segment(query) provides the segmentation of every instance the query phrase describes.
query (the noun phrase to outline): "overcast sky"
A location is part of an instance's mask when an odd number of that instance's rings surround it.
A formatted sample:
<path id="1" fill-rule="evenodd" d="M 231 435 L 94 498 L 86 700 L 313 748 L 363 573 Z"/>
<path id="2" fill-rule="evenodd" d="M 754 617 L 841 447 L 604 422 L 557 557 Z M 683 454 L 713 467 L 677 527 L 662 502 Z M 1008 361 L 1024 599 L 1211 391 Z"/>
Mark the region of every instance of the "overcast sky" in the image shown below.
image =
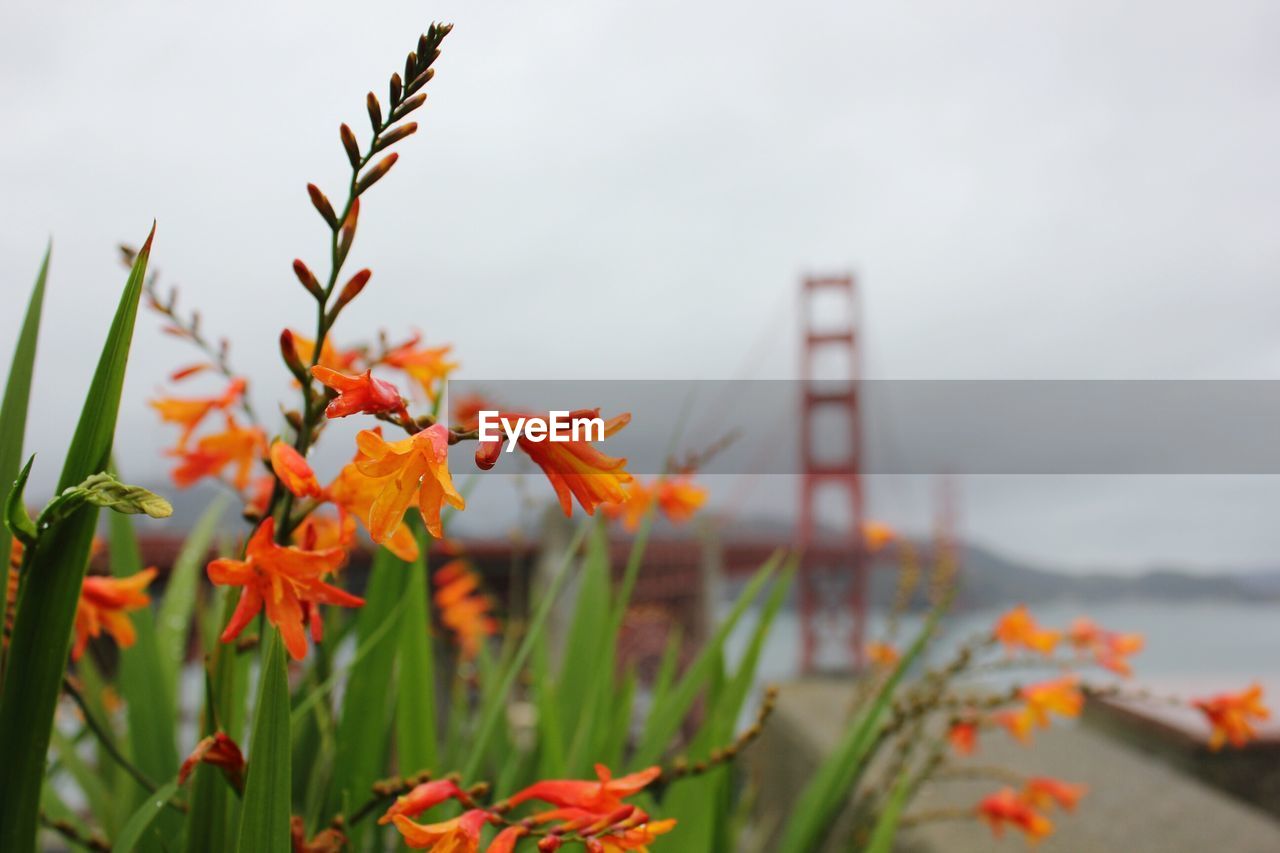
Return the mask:
<path id="1" fill-rule="evenodd" d="M 46 239 L 55 238 L 31 436 L 43 483 L 53 480 L 122 281 L 114 244 L 138 240 L 159 219 L 154 265 L 234 341 L 233 359 L 255 378 L 260 410 L 288 390 L 274 350 L 280 326 L 308 324 L 311 304 L 288 270 L 295 255 L 319 263 L 326 233 L 303 192 L 310 180 L 338 195 L 347 171 L 335 128 L 342 120 L 364 129 L 363 93 L 379 91 L 430 19 L 453 20 L 418 136 L 402 144 L 396 170 L 366 197 L 353 263 L 373 267 L 374 281 L 342 321 L 346 338 L 419 327 L 430 340 L 454 342 L 469 378 L 786 378 L 796 373 L 796 280 L 804 270 L 855 270 L 863 286 L 868 375 L 881 378 L 1275 378 L 1280 371 L 1280 156 L 1280 6 L 1266 0 L 1207 3 L 1130 2 L 614 3 L 538 3 L 288 3 L 10 3 L 0 15 L 0 177 L 4 214 L 0 237 L 0 352 L 11 352 L 24 300 Z M 1162 560 L 1206 567 L 1280 562 L 1280 486 L 1274 478 L 1090 478 L 1049 482 L 1002 478 L 962 484 L 964 532 L 983 543 L 1059 566 L 1131 568 Z M 171 440 L 145 406 L 172 367 L 192 359 L 147 317 L 139 325 L 119 430 L 120 463 L 138 479 L 160 473 L 155 448 Z M 928 516 L 927 483 L 873 483 L 873 513 L 919 527 Z M 782 490 L 752 487 L 757 510 Z"/>

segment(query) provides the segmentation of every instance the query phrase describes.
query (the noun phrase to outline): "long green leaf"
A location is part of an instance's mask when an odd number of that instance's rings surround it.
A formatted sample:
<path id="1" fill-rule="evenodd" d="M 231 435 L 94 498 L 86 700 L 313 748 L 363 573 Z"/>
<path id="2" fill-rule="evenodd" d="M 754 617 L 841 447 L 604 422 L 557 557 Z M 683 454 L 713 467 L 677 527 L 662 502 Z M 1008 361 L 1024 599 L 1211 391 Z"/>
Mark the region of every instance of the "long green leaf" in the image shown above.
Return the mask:
<path id="1" fill-rule="evenodd" d="M 278 631 L 269 626 L 266 630 L 263 667 L 249 750 L 247 776 L 236 850 L 240 853 L 262 853 L 266 851 L 286 851 L 290 849 L 291 786 L 289 690 L 284 648 Z"/>
<path id="2" fill-rule="evenodd" d="M 218 523 L 229 502 L 227 495 L 219 495 L 205 511 L 187 536 L 168 574 L 164 594 L 156 615 L 156 638 L 169 686 L 177 688 L 182 665 L 185 661 L 200 577 L 203 573 L 209 548 Z M 176 707 L 177 696 L 175 691 L 170 704 Z"/>
<path id="3" fill-rule="evenodd" d="M 0 703 L 0 755 L 4 755 L 5 771 L 0 777 L 0 851 L 23 853 L 35 850 L 41 785 L 56 704 L 71 644 L 72 626 L 98 515 L 97 508 L 87 504 L 41 535 L 30 564 L 30 576 L 23 582 Z M 138 255 L 124 289 L 63 468 L 58 491 L 74 486 L 93 474 L 107 470 L 130 345 L 155 227 Z"/>
<path id="4" fill-rule="evenodd" d="M 0 410 L 0 507 L 4 505 L 22 462 L 22 454 L 38 334 L 51 249 L 46 250 L 31 296 L 15 349 Z M 8 577 L 11 534 L 7 526 L 0 524 L 0 582 L 0 614 L 8 611 Z"/>
<path id="5" fill-rule="evenodd" d="M 907 651 L 877 691 L 867 710 L 858 718 L 823 762 L 799 796 L 795 807 L 788 818 L 779 850 L 785 853 L 805 853 L 818 849 L 848 799 L 870 753 L 881 718 L 891 702 L 894 691 L 906 672 L 919 657 L 936 629 L 942 611 L 941 607 L 935 609 Z"/>
<path id="6" fill-rule="evenodd" d="M 771 556 L 746 586 L 729 614 L 703 648 L 673 689 L 666 695 L 661 706 L 655 706 L 651 712 L 631 763 L 639 768 L 652 765 L 659 759 L 707 682 L 715 673 L 725 642 L 742 616 L 751 605 L 772 576 L 782 556 L 781 551 Z"/>
<path id="7" fill-rule="evenodd" d="M 481 766 L 490 742 L 506 709 L 508 697 L 533 648 L 539 641 L 546 628 L 547 620 L 566 578 L 588 528 L 584 525 L 579 528 L 567 548 L 558 567 L 547 588 L 516 654 L 505 669 L 491 700 L 487 701 L 481 711 L 480 724 L 470 745 L 463 773 L 464 780 L 471 781 Z"/>
<path id="8" fill-rule="evenodd" d="M 904 771 L 899 776 L 884 807 L 877 820 L 866 849 L 866 853 L 892 853 L 895 838 L 903 809 L 909 797 L 911 786 L 911 775 Z"/>
<path id="9" fill-rule="evenodd" d="M 161 814 L 169 812 L 165 804 L 177 793 L 178 783 L 176 779 L 160 787 L 154 794 L 148 796 L 128 820 L 112 847 L 112 853 L 131 853 L 139 848 L 150 830 L 158 830 L 155 824 Z"/>
<path id="10" fill-rule="evenodd" d="M 397 763 L 401 773 L 406 774 L 425 769 L 440 770 L 436 766 L 438 755 L 435 703 L 435 668 L 430 627 L 428 569 L 426 560 L 428 540 L 424 530 L 419 535 L 421 558 L 408 569 L 409 575 L 405 598 L 406 611 L 401 619 L 398 642 L 398 680 L 395 720 Z"/>
<path id="11" fill-rule="evenodd" d="M 394 699 L 393 671 L 397 641 L 396 620 L 402 619 L 404 610 L 400 607 L 411 566 L 381 547 L 375 555 L 363 606 L 356 615 L 355 633 L 358 647 L 369 647 L 368 653 L 362 662 L 350 668 L 341 716 L 338 722 L 329 809 L 330 814 L 342 812 L 345 803 L 358 803 L 366 799 L 371 785 L 386 773 Z M 350 836 L 352 850 L 360 850 L 360 825 Z"/>

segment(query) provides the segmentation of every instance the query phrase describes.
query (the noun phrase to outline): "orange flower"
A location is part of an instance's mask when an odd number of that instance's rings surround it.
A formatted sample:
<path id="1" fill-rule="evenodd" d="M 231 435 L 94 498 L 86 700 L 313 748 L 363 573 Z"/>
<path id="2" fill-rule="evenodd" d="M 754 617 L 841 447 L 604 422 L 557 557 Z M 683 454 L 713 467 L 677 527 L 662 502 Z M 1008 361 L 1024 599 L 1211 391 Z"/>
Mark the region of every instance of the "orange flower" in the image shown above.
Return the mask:
<path id="1" fill-rule="evenodd" d="M 1027 708 L 1023 707 L 1015 710 L 1007 710 L 998 712 L 991 717 L 992 721 L 1006 729 L 1011 735 L 1023 744 L 1029 743 L 1031 734 L 1036 724 L 1036 718 Z"/>
<path id="2" fill-rule="evenodd" d="M 328 403 L 325 412 L 327 419 L 341 418 L 358 413 L 372 414 L 391 413 L 406 414 L 404 402 L 398 389 L 390 383 L 373 377 L 370 369 L 357 376 L 352 376 L 318 365 L 311 368 L 312 375 L 325 386 L 339 392 L 338 396 Z"/>
<path id="3" fill-rule="evenodd" d="M 458 817 L 427 825 L 419 824 L 401 815 L 393 815 L 395 825 L 402 835 L 407 846 L 413 849 L 427 849 L 440 853 L 477 853 L 481 830 L 489 819 L 489 813 L 480 809 L 471 809 Z"/>
<path id="4" fill-rule="evenodd" d="M 355 535 L 355 522 L 349 514 L 340 510 L 338 515 L 312 513 L 305 518 L 292 533 L 293 544 L 307 551 L 323 550 L 333 548 L 348 550 Z"/>
<path id="5" fill-rule="evenodd" d="M 528 833 L 528 829 L 518 825 L 512 825 L 502 830 L 493 840 L 486 849 L 486 853 L 514 853 L 518 840 Z"/>
<path id="6" fill-rule="evenodd" d="M 1087 786 L 1068 783 L 1048 777 L 1033 777 L 1026 782 L 1022 794 L 1022 799 L 1035 809 L 1045 810 L 1056 806 L 1068 811 L 1073 811 L 1078 802 L 1088 791 Z"/>
<path id="7" fill-rule="evenodd" d="M 499 624 L 489 615 L 489 601 L 477 591 L 480 582 L 478 574 L 472 570 L 464 560 L 456 559 L 447 563 L 435 572 L 434 578 L 437 588 L 434 598 L 442 623 L 457 636 L 463 659 L 472 660 L 478 653 L 483 639 L 496 633 Z"/>
<path id="8" fill-rule="evenodd" d="M 288 490 L 297 497 L 321 497 L 323 492 L 311 467 L 297 450 L 283 441 L 277 440 L 271 445 L 269 455 L 273 471 Z"/>
<path id="9" fill-rule="evenodd" d="M 243 791 L 245 770 L 245 762 L 242 752 L 234 741 L 222 731 L 202 739 L 188 757 L 183 762 L 178 773 L 178 783 L 183 785 L 200 762 L 221 768 L 230 784 L 238 791 Z"/>
<path id="10" fill-rule="evenodd" d="M 572 498 L 576 499 L 590 516 L 600 504 L 621 503 L 627 498 L 623 485 L 632 481 L 632 475 L 625 470 L 626 459 L 606 456 L 587 441 L 554 442 L 550 441 L 531 442 L 521 434 L 517 444 L 541 469 L 553 487 L 565 516 L 572 515 Z M 612 437 L 630 422 L 630 413 L 625 413 L 604 421 L 604 438 Z M 568 414 L 571 420 L 599 417 L 599 409 L 573 411 Z M 516 413 L 502 413 L 501 418 L 514 423 L 520 418 L 529 416 Z"/>
<path id="11" fill-rule="evenodd" d="M 625 806 L 622 800 L 635 794 L 642 790 L 662 773 L 656 766 L 615 779 L 608 767 L 598 764 L 594 767 L 599 781 L 561 780 L 545 780 L 537 782 L 509 798 L 508 803 L 513 806 L 532 799 L 540 800 L 562 808 L 579 809 L 599 815 L 611 813 Z"/>
<path id="12" fill-rule="evenodd" d="M 394 483 L 395 474 L 375 479 L 360 472 L 359 464 L 369 458 L 358 450 L 354 460 L 343 468 L 327 490 L 328 497 L 345 513 L 358 519 L 370 531 L 370 513 L 373 504 L 380 494 Z M 416 538 L 408 525 L 401 521 L 380 544 L 401 559 L 410 562 L 417 558 L 418 550 Z M 380 427 L 372 431 L 381 436 Z"/>
<path id="13" fill-rule="evenodd" d="M 865 522 L 861 526 L 862 537 L 866 548 L 870 552 L 875 553 L 893 542 L 897 537 L 896 531 L 886 523 L 870 520 Z"/>
<path id="14" fill-rule="evenodd" d="M 392 822 L 396 816 L 415 817 L 431 808 L 450 799 L 457 799 L 467 801 L 466 795 L 453 779 L 442 779 L 423 783 L 416 786 L 406 794 L 399 797 L 387 811 L 379 818 L 378 823 L 384 825 Z"/>
<path id="15" fill-rule="evenodd" d="M 340 351 L 334 346 L 330 337 L 326 336 L 319 358 L 314 364 L 335 370 L 343 371 L 350 370 L 360 357 L 359 350 L 352 350 Z M 303 336 L 290 329 L 294 349 L 302 365 L 312 365 L 314 354 L 314 340 Z"/>
<path id="16" fill-rule="evenodd" d="M 155 568 L 149 568 L 133 575 L 122 578 L 99 576 L 86 576 L 83 581 L 74 624 L 76 636 L 71 655 L 74 661 L 79 659 L 90 640 L 99 636 L 105 629 L 122 649 L 131 647 L 136 639 L 136 632 L 127 613 L 147 606 L 151 600 L 144 591 L 158 572 Z"/>
<path id="17" fill-rule="evenodd" d="M 1050 715 L 1054 713 L 1066 717 L 1078 717 L 1084 705 L 1084 698 L 1078 686 L 1078 678 L 1072 674 L 1059 678 L 1027 686 L 1022 689 L 1021 695 L 1025 702 L 1025 710 L 1036 725 L 1043 728 L 1048 726 Z"/>
<path id="18" fill-rule="evenodd" d="M 437 424 L 400 441 L 387 443 L 381 436 L 380 431 L 366 430 L 357 434 L 357 446 L 362 456 L 354 464 L 361 475 L 380 480 L 380 487 L 369 509 L 368 528 L 374 542 L 381 544 L 387 540 L 401 523 L 404 513 L 416 496 L 419 509 L 428 531 L 437 538 L 443 536 L 440 515 L 445 502 L 459 510 L 465 508 L 465 501 L 453 485 L 448 466 L 448 430 L 441 424 Z"/>
<path id="19" fill-rule="evenodd" d="M 210 563 L 207 570 L 210 580 L 217 585 L 237 585 L 243 587 L 240 601 L 221 637 L 222 642 L 232 641 L 264 607 L 267 618 L 280 631 L 286 647 L 293 659 L 302 659 L 306 652 L 306 638 L 303 626 L 304 614 L 320 603 L 351 607 L 362 606 L 364 600 L 321 581 L 325 575 L 338 569 L 346 559 L 346 552 L 340 548 L 312 551 L 276 544 L 274 518 L 267 517 L 254 533 L 247 544 L 245 560 L 219 559 Z M 313 635 L 320 621 L 313 619 Z"/>
<path id="20" fill-rule="evenodd" d="M 621 502 L 603 504 L 600 508 L 608 519 L 621 519 L 626 530 L 630 532 L 636 531 L 656 499 L 656 488 L 647 485 L 639 480 L 632 480 L 623 487 L 625 496 Z"/>
<path id="21" fill-rule="evenodd" d="M 1025 605 L 1018 605 L 999 618 L 993 629 L 994 636 L 1010 651 L 1021 648 L 1047 655 L 1052 654 L 1060 638 L 1060 632 L 1043 629 L 1031 616 Z"/>
<path id="22" fill-rule="evenodd" d="M 1038 841 L 1051 833 L 1054 827 L 1049 820 L 1037 812 L 1011 788 L 1003 788 L 980 801 L 975 810 L 978 816 L 987 822 L 996 838 L 1002 837 L 1006 825 L 1014 827 L 1024 833 L 1030 841 Z"/>
<path id="23" fill-rule="evenodd" d="M 657 837 L 671 831 L 677 823 L 673 818 L 664 820 L 653 821 L 598 837 L 598 846 L 592 846 L 588 841 L 588 850 L 597 853 L 622 853 L 622 851 L 637 851 L 637 853 L 647 853 L 649 844 L 653 843 Z"/>
<path id="24" fill-rule="evenodd" d="M 1080 654 L 1091 654 L 1099 665 L 1126 678 L 1133 672 L 1126 658 L 1141 651 L 1144 646 L 1143 635 L 1131 633 L 1127 634 L 1104 630 L 1088 618 L 1080 617 L 1073 622 L 1067 636 L 1069 642 Z"/>
<path id="25" fill-rule="evenodd" d="M 245 389 L 246 384 L 244 379 L 235 377 L 221 395 L 201 398 L 160 398 L 149 403 L 159 413 L 162 421 L 179 425 L 183 429 L 176 448 L 182 451 L 202 421 L 215 410 L 225 411 L 235 404 Z"/>
<path id="26" fill-rule="evenodd" d="M 693 483 L 689 476 L 680 476 L 661 480 L 658 485 L 657 499 L 659 507 L 671 522 L 678 524 L 688 521 L 707 499 L 706 489 Z"/>
<path id="27" fill-rule="evenodd" d="M 1261 685 L 1254 684 L 1245 690 L 1234 693 L 1224 693 L 1209 698 L 1193 700 L 1192 705 L 1203 713 L 1212 727 L 1210 749 L 1217 751 L 1227 742 L 1236 748 L 1240 748 L 1257 735 L 1250 720 L 1267 720 L 1270 715 L 1269 709 L 1264 705 L 1262 699 L 1263 691 Z"/>
<path id="28" fill-rule="evenodd" d="M 892 667 L 899 661 L 899 654 L 892 645 L 880 642 L 872 642 L 867 645 L 866 651 L 868 658 L 874 666 L 884 668 Z"/>
<path id="29" fill-rule="evenodd" d="M 344 834 L 332 827 L 327 828 L 318 833 L 308 841 L 305 834 L 305 822 L 302 817 L 294 815 L 290 821 L 291 853 L 341 853 L 345 849 L 347 840 Z"/>
<path id="30" fill-rule="evenodd" d="M 172 479 L 179 488 L 186 488 L 207 476 L 221 476 L 224 469 L 231 465 L 235 465 L 235 473 L 232 482 L 238 490 L 244 491 L 249 484 L 254 463 L 260 458 L 266 447 L 265 433 L 258 427 L 241 428 L 229 413 L 226 417 L 226 429 L 222 432 L 204 436 L 197 441 L 194 449 L 175 452 L 182 461 L 172 473 Z"/>
<path id="31" fill-rule="evenodd" d="M 432 348 L 417 347 L 422 336 L 415 334 L 411 339 L 387 352 L 381 359 L 383 363 L 403 371 L 414 381 L 428 400 L 434 403 L 438 398 L 441 388 L 441 384 L 459 364 L 448 359 L 452 347 L 448 345 Z"/>
<path id="32" fill-rule="evenodd" d="M 948 731 L 948 739 L 953 751 L 959 756 L 970 756 L 976 751 L 978 727 L 974 721 L 961 720 L 953 724 Z"/>
<path id="33" fill-rule="evenodd" d="M 253 519 L 260 519 L 267 513 L 274 490 L 276 478 L 268 473 L 254 479 L 249 489 L 249 497 L 244 506 L 243 513 L 246 518 Z"/>

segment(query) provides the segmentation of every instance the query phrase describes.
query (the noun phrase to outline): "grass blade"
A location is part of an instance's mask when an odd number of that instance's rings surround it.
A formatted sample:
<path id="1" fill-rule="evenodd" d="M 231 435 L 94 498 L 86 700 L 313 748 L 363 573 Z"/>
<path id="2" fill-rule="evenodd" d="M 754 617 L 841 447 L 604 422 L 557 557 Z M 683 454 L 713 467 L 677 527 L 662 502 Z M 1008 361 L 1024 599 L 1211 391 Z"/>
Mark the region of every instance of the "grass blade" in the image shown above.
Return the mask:
<path id="1" fill-rule="evenodd" d="M 36 348 L 51 249 L 47 248 L 31 295 L 15 349 L 0 410 L 0 507 L 4 505 L 22 463 L 22 453 Z M 0 614 L 8 611 L 8 577 L 11 534 L 7 526 L 0 524 L 0 582 Z"/>
<path id="2" fill-rule="evenodd" d="M 430 628 L 428 571 L 427 558 L 429 540 L 424 531 L 419 534 L 420 560 L 410 567 L 405 599 L 406 610 L 401 619 L 398 641 L 398 683 L 395 723 L 398 768 L 402 775 L 425 769 L 440 770 L 436 766 L 438 755 L 435 703 L 435 667 Z"/>
<path id="3" fill-rule="evenodd" d="M 157 831 L 156 821 L 160 814 L 168 811 L 166 804 L 178 790 L 178 783 L 175 779 L 160 787 L 154 794 L 148 796 L 128 820 L 123 829 L 112 846 L 112 853 L 131 853 L 140 847 L 149 831 Z"/>
<path id="4" fill-rule="evenodd" d="M 0 849 L 10 853 L 26 853 L 36 848 L 39 801 L 54 712 L 71 644 L 72 625 L 98 515 L 96 507 L 86 504 L 40 537 L 21 591 L 0 704 L 0 755 L 5 756 L 6 772 L 0 775 Z M 87 476 L 105 471 L 109 461 L 125 371 L 151 244 L 150 235 L 131 271 L 114 318 L 60 477 L 59 491 L 82 482 Z"/>
<path id="5" fill-rule="evenodd" d="M 156 615 L 156 639 L 169 685 L 176 688 L 170 703 L 176 707 L 177 695 L 176 690 L 182 665 L 185 661 L 200 578 L 203 573 L 210 545 L 218 523 L 229 502 L 225 493 L 213 501 L 188 535 L 168 575 L 163 596 Z"/>
<path id="6" fill-rule="evenodd" d="M 247 775 L 237 845 L 238 853 L 259 853 L 263 851 L 284 851 L 290 849 L 291 787 L 291 755 L 289 691 L 284 649 L 278 631 L 268 628 L 265 640 L 264 663 L 249 750 Z"/>
<path id="7" fill-rule="evenodd" d="M 892 853 L 900 817 L 911 791 L 911 777 L 905 770 L 898 778 L 884 807 L 877 820 L 867 846 L 867 853 Z"/>

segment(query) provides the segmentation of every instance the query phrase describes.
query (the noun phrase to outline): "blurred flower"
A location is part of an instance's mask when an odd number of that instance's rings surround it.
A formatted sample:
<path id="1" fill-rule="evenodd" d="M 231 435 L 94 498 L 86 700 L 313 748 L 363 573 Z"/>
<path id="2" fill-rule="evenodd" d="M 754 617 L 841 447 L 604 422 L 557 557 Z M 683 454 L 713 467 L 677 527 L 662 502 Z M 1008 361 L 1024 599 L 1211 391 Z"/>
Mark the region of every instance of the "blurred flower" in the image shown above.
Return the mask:
<path id="1" fill-rule="evenodd" d="M 366 477 L 378 480 L 379 488 L 369 509 L 367 523 L 372 540 L 380 544 L 386 541 L 402 522 L 404 513 L 415 498 L 428 531 L 435 537 L 443 537 L 440 515 L 445 502 L 459 510 L 465 508 L 465 501 L 453 485 L 448 466 L 448 430 L 441 424 L 437 424 L 397 442 L 386 442 L 378 430 L 364 430 L 357 435 L 357 446 L 362 456 L 354 463 L 358 472 Z"/>
<path id="2" fill-rule="evenodd" d="M 1060 632 L 1043 629 L 1031 616 L 1025 605 L 1018 605 L 1000 617 L 993 628 L 993 636 L 1010 651 L 1021 648 L 1047 655 L 1052 653 L 1060 638 Z"/>
<path id="3" fill-rule="evenodd" d="M 471 809 L 458 817 L 427 825 L 419 824 L 399 814 L 392 817 L 408 848 L 433 850 L 439 853 L 475 853 L 478 849 L 481 830 L 489 819 L 489 814 L 481 809 Z"/>
<path id="4" fill-rule="evenodd" d="M 303 626 L 305 606 L 323 603 L 349 607 L 362 606 L 364 600 L 321 581 L 325 575 L 337 570 L 347 558 L 342 548 L 313 551 L 275 544 L 275 520 L 269 517 L 261 523 L 248 542 L 245 560 L 218 559 L 211 562 L 207 570 L 210 580 L 217 585 L 235 585 L 244 587 L 239 602 L 221 637 L 222 643 L 234 640 L 256 615 L 265 608 L 267 619 L 280 631 L 286 647 L 293 659 L 302 659 L 306 652 L 306 638 Z"/>
<path id="5" fill-rule="evenodd" d="M 224 469 L 231 465 L 236 466 L 232 482 L 238 490 L 243 491 L 249 484 L 254 463 L 260 459 L 266 448 L 265 433 L 258 427 L 241 428 L 232 415 L 227 414 L 225 431 L 204 436 L 197 441 L 194 449 L 175 451 L 181 462 L 172 472 L 173 482 L 180 488 L 189 487 L 204 477 L 221 476 Z"/>
<path id="6" fill-rule="evenodd" d="M 395 474 L 380 478 L 371 478 L 361 473 L 358 466 L 361 461 L 368 459 L 358 449 L 354 460 L 343 468 L 327 490 L 328 497 L 344 512 L 357 519 L 365 526 L 366 530 L 370 530 L 370 511 L 375 500 L 394 480 Z M 416 538 L 408 525 L 401 521 L 380 544 L 404 561 L 411 562 L 417 558 L 418 548 Z M 372 431 L 380 436 L 380 428 Z"/>
<path id="7" fill-rule="evenodd" d="M 1234 693 L 1223 693 L 1208 698 L 1193 700 L 1191 704 L 1205 715 L 1212 728 L 1210 748 L 1216 751 L 1229 742 L 1234 748 L 1240 748 L 1257 735 L 1250 720 L 1267 720 L 1271 714 L 1262 701 L 1263 691 L 1261 685 L 1255 684 L 1244 690 Z"/>
<path id="8" fill-rule="evenodd" d="M 238 791 L 244 791 L 245 762 L 242 752 L 234 741 L 222 731 L 202 739 L 181 765 L 178 775 L 178 784 L 184 784 L 199 763 L 203 763 L 220 768 L 231 785 Z"/>
<path id="9" fill-rule="evenodd" d="M 898 651 L 890 644 L 879 642 L 872 642 L 867 645 L 866 651 L 868 658 L 874 666 L 881 668 L 888 668 L 896 665 L 899 659 Z"/>
<path id="10" fill-rule="evenodd" d="M 462 656 L 466 660 L 472 659 L 478 654 L 481 642 L 498 631 L 498 623 L 489 614 L 490 604 L 486 597 L 477 593 L 480 582 L 479 576 L 464 560 L 456 559 L 447 563 L 434 573 L 434 579 L 437 589 L 434 595 L 434 601 L 443 625 L 452 631 L 457 638 Z"/>
<path id="11" fill-rule="evenodd" d="M 378 823 L 383 825 L 391 823 L 396 816 L 415 817 L 433 807 L 450 799 L 465 799 L 466 795 L 452 779 L 443 779 L 425 782 L 416 786 L 406 794 L 398 797 L 391 807 L 379 818 Z"/>
<path id="12" fill-rule="evenodd" d="M 270 474 L 265 474 L 254 479 L 249 487 L 249 496 L 243 509 L 243 514 L 250 519 L 261 519 L 266 513 L 269 508 L 271 499 L 275 488 L 276 478 Z"/>
<path id="13" fill-rule="evenodd" d="M 151 600 L 144 591 L 157 574 L 156 568 L 149 568 L 127 577 L 119 578 L 92 575 L 84 578 L 74 621 L 75 638 L 71 654 L 73 662 L 80 658 L 90 640 L 99 636 L 105 629 L 122 649 L 131 647 L 136 639 L 135 629 L 127 613 L 147 606 Z"/>
<path id="14" fill-rule="evenodd" d="M 621 518 L 626 530 L 634 532 L 650 509 L 655 503 L 668 520 L 675 524 L 681 524 L 689 520 L 705 502 L 707 493 L 705 489 L 695 484 L 687 474 L 674 477 L 661 478 L 651 484 L 646 484 L 635 478 L 624 486 L 625 498 L 619 503 L 604 503 L 602 509 L 608 518 Z"/>
<path id="15" fill-rule="evenodd" d="M 1087 786 L 1068 783 L 1048 777 L 1033 777 L 1027 781 L 1022 792 L 1022 799 L 1035 809 L 1045 810 L 1055 806 L 1071 812 L 1088 790 Z"/>
<path id="16" fill-rule="evenodd" d="M 162 421 L 178 425 L 183 428 L 177 444 L 178 451 L 184 449 L 194 432 L 209 414 L 218 410 L 226 411 L 238 401 L 246 386 L 245 379 L 235 377 L 221 395 L 197 398 L 160 398 L 149 403 L 159 413 Z"/>
<path id="17" fill-rule="evenodd" d="M 349 513 L 340 510 L 337 515 L 322 513 L 313 513 L 307 516 L 292 533 L 293 544 L 307 551 L 324 550 L 332 548 L 349 549 L 355 535 L 355 521 Z"/>
<path id="18" fill-rule="evenodd" d="M 1001 837 L 1006 826 L 1010 826 L 1024 833 L 1030 841 L 1037 841 L 1049 835 L 1053 829 L 1052 823 L 1045 817 L 1037 812 L 1011 788 L 1003 788 L 980 801 L 976 808 L 977 815 L 987 822 L 994 836 Z"/>
<path id="19" fill-rule="evenodd" d="M 305 459 L 295 448 L 277 439 L 270 447 L 269 457 L 274 473 L 291 493 L 299 497 L 321 497 L 323 492 L 312 469 Z"/>
<path id="20" fill-rule="evenodd" d="M 524 437 L 522 432 L 517 444 L 541 469 L 553 487 L 565 516 L 572 515 L 572 499 L 576 498 L 584 510 L 591 516 L 598 505 L 625 502 L 626 496 L 623 485 L 632 481 L 632 475 L 625 470 L 626 459 L 606 456 L 587 441 L 553 442 L 549 441 L 533 442 Z M 630 422 L 630 413 L 625 413 L 604 421 L 604 437 L 608 438 L 624 428 Z M 599 417 L 599 409 L 570 411 L 570 420 Z M 529 416 L 513 413 L 502 413 L 501 417 L 512 421 Z"/>
<path id="21" fill-rule="evenodd" d="M 1099 665 L 1122 676 L 1128 677 L 1133 672 L 1126 658 L 1141 651 L 1144 646 L 1144 639 L 1141 634 L 1131 633 L 1121 633 L 1105 630 L 1086 617 L 1078 617 L 1072 624 L 1066 638 L 1079 654 L 1091 654 Z"/>
<path id="22" fill-rule="evenodd" d="M 1084 698 L 1078 686 L 1078 677 L 1074 675 L 1067 675 L 1058 678 L 1030 685 L 1022 689 L 1021 696 L 1025 701 L 1026 708 L 1038 726 L 1043 727 L 1048 726 L 1049 716 L 1052 712 L 1065 717 L 1078 717 L 1083 708 Z"/>
<path id="23" fill-rule="evenodd" d="M 562 780 L 545 780 L 537 782 L 518 792 L 508 799 L 508 803 L 513 806 L 532 799 L 540 800 L 559 807 L 580 809 L 597 814 L 607 814 L 624 806 L 623 799 L 632 796 L 642 790 L 662 773 L 656 766 L 615 779 L 609 768 L 598 763 L 595 767 L 598 781 Z"/>
<path id="24" fill-rule="evenodd" d="M 896 531 L 886 523 L 871 520 L 862 523 L 861 528 L 863 541 L 867 550 L 873 553 L 878 551 L 890 544 L 897 538 Z"/>
<path id="25" fill-rule="evenodd" d="M 513 853 L 520 838 L 527 834 L 528 830 L 522 826 L 515 825 L 506 827 L 495 837 L 486 849 L 486 853 Z"/>
<path id="26" fill-rule="evenodd" d="M 314 340 L 303 336 L 294 331 L 290 330 L 294 350 L 302 364 L 308 366 L 313 364 L 337 371 L 349 371 L 361 356 L 358 350 L 339 351 L 334 345 L 331 337 L 326 336 L 319 359 L 313 362 L 314 352 Z"/>
<path id="27" fill-rule="evenodd" d="M 327 828 L 319 832 L 308 841 L 305 834 L 305 822 L 302 817 L 294 815 L 290 819 L 291 853 L 341 853 L 345 849 L 347 840 L 344 834 L 334 827 Z"/>
<path id="28" fill-rule="evenodd" d="M 653 843 L 658 837 L 671 831 L 677 823 L 673 818 L 645 823 L 638 826 L 601 836 L 597 839 L 590 839 L 587 843 L 587 849 L 593 853 L 622 853 L 622 851 L 637 851 L 637 853 L 647 853 L 648 845 Z"/>
<path id="29" fill-rule="evenodd" d="M 961 756 L 971 755 L 976 751 L 978 727 L 974 721 L 962 720 L 952 724 L 948 732 L 948 739 L 954 753 Z"/>
<path id="30" fill-rule="evenodd" d="M 416 333 L 412 338 L 388 351 L 381 359 L 382 363 L 403 371 L 413 380 L 426 398 L 433 403 L 438 399 L 442 384 L 449 374 L 458 367 L 458 363 L 448 358 L 452 347 L 448 345 L 433 348 L 419 347 L 421 336 Z"/>

